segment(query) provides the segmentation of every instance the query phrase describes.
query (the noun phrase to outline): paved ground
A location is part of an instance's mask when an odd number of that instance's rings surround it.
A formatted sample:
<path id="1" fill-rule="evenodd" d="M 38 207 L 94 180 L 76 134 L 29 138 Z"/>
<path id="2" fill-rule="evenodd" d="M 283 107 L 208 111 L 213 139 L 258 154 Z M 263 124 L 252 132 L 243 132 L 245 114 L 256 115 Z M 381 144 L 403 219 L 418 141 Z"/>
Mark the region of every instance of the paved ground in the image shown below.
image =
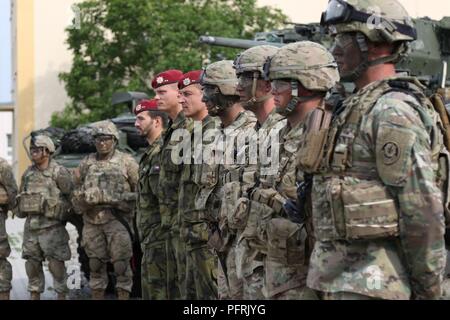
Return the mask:
<path id="1" fill-rule="evenodd" d="M 8 233 L 11 249 L 11 253 L 9 260 L 12 265 L 13 271 L 13 277 L 11 299 L 16 300 L 25 300 L 30 298 L 27 289 L 28 280 L 25 269 L 25 260 L 21 258 L 23 233 L 23 226 L 26 219 L 13 218 L 8 218 L 6 224 L 6 228 Z M 80 275 L 79 270 L 77 247 L 77 241 L 78 233 L 74 226 L 68 223 L 66 227 L 70 236 L 70 246 L 72 253 L 72 259 L 66 262 L 66 266 L 70 277 L 69 286 L 72 284 L 72 289 L 69 294 L 69 299 L 85 299 L 89 293 L 85 285 L 86 280 Z M 45 286 L 45 292 L 41 295 L 41 299 L 46 300 L 56 299 L 56 293 L 53 288 L 53 281 L 51 275 L 48 270 L 48 265 L 44 262 L 44 272 L 46 281 Z"/>

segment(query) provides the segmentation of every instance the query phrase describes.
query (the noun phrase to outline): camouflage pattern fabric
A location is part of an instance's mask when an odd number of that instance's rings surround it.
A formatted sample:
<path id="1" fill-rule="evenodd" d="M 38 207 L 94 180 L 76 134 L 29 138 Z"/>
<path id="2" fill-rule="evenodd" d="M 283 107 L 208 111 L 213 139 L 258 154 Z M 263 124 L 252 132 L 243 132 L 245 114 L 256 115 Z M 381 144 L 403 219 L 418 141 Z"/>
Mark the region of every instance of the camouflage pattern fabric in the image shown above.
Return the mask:
<path id="1" fill-rule="evenodd" d="M 186 243 L 187 247 L 186 268 L 186 280 L 184 284 L 185 299 L 193 299 L 204 300 L 217 298 L 217 271 L 212 268 L 216 268 L 214 256 L 206 246 L 208 239 L 208 229 L 207 220 L 204 210 L 197 210 L 195 204 L 195 198 L 199 188 L 195 181 L 196 166 L 201 166 L 202 164 L 196 161 L 194 152 L 196 148 L 194 132 L 191 136 L 192 146 L 192 163 L 183 165 L 179 197 L 179 211 L 181 219 L 181 241 Z M 208 115 L 201 121 L 202 137 L 202 142 L 209 131 L 216 129 L 218 125 L 217 119 Z"/>
<path id="2" fill-rule="evenodd" d="M 236 261 L 238 272 L 238 277 L 243 279 L 244 299 L 253 300 L 260 300 L 265 299 L 263 292 L 262 292 L 264 280 L 263 262 L 261 252 L 250 243 L 249 239 L 241 236 L 243 229 L 245 229 L 245 225 L 236 229 L 238 241 L 236 247 L 236 251 L 238 252 Z M 266 149 L 268 151 L 271 146 L 271 142 L 269 140 L 269 134 L 272 129 L 279 130 L 281 126 L 277 125 L 277 124 L 281 123 L 285 125 L 284 117 L 277 113 L 275 109 L 273 109 L 263 124 L 256 123 L 255 128 L 259 134 L 259 139 L 261 139 L 259 146 Z M 260 173 L 261 165 L 259 162 L 257 166 L 246 166 L 244 170 L 246 174 L 252 174 L 256 177 Z M 254 187 L 254 183 L 248 186 L 247 188 Z M 242 196 L 248 196 L 245 192 Z"/>
<path id="3" fill-rule="evenodd" d="M 127 230 L 118 220 L 114 219 L 104 224 L 93 224 L 85 222 L 82 233 L 82 244 L 88 257 L 101 260 L 102 266 L 99 271 L 95 272 L 91 269 L 90 274 L 90 280 L 89 284 L 91 289 L 106 289 L 108 282 L 108 278 L 106 270 L 106 266 L 107 262 L 114 263 L 118 261 L 126 261 L 126 271 L 121 275 L 117 275 L 116 283 L 116 287 L 130 292 L 132 287 L 132 273 L 129 261 L 132 256 L 132 248 L 130 236 Z"/>
<path id="4" fill-rule="evenodd" d="M 15 206 L 15 200 L 18 190 L 16 182 L 13 175 L 12 168 L 5 159 L 0 158 L 0 184 L 4 192 L 4 198 L 2 202 L 0 212 L 0 292 L 8 291 L 11 289 L 12 271 L 11 265 L 7 259 L 9 257 L 11 249 L 10 248 L 6 231 L 5 223 L 7 218 L 7 212 Z"/>
<path id="5" fill-rule="evenodd" d="M 264 267 L 264 285 L 263 292 L 268 299 L 283 299 L 283 297 L 289 297 L 293 299 L 302 299 L 304 295 L 304 289 L 306 285 L 307 265 L 307 260 L 305 256 L 306 231 L 303 225 L 292 222 L 286 217 L 282 205 L 288 199 L 296 199 L 296 180 L 298 175 L 295 161 L 299 142 L 303 132 L 303 122 L 292 129 L 288 123 L 280 132 L 280 141 L 279 166 L 276 173 L 260 176 L 261 185 L 253 190 L 252 200 L 272 208 L 272 215 L 259 222 L 261 226 L 260 240 L 264 243 L 267 249 L 263 257 Z M 258 194 L 267 195 L 262 197 L 255 196 Z"/>
<path id="6" fill-rule="evenodd" d="M 217 283 L 217 267 L 217 258 L 211 250 L 205 245 L 202 247 L 188 248 L 187 253 L 187 258 L 186 262 L 187 266 L 186 279 L 186 289 L 187 299 L 202 300 L 214 300 L 218 298 Z"/>
<path id="7" fill-rule="evenodd" d="M 28 290 L 31 292 L 43 292 L 45 283 L 42 267 L 42 263 L 45 259 L 49 261 L 49 269 L 54 279 L 54 283 L 55 291 L 59 293 L 67 292 L 66 281 L 66 273 L 63 261 L 69 260 L 71 256 L 69 244 L 69 235 L 63 223 L 67 217 L 68 203 L 68 199 L 73 187 L 72 177 L 67 169 L 61 166 L 51 159 L 48 168 L 42 171 L 33 165 L 28 168 L 23 175 L 20 187 L 20 194 L 19 207 L 16 211 L 16 215 L 22 218 L 26 217 L 23 240 L 22 251 L 22 258 L 27 260 L 26 265 L 26 269 L 29 279 Z M 22 211 L 20 203 L 22 197 L 26 196 L 28 192 L 33 192 L 41 195 L 45 204 L 41 211 L 34 214 L 30 214 Z M 55 208 L 60 208 L 57 210 L 49 211 L 50 204 L 56 204 Z"/>
<path id="8" fill-rule="evenodd" d="M 28 291 L 33 292 L 44 292 L 45 280 L 41 263 L 45 260 L 49 260 L 53 259 L 61 262 L 70 260 L 71 254 L 69 243 L 69 236 L 67 231 L 63 225 L 56 225 L 52 227 L 41 229 L 35 229 L 32 225 L 33 222 L 28 218 L 25 223 L 24 234 L 22 249 L 22 258 L 27 260 L 26 264 L 30 263 L 33 267 L 38 269 L 38 274 L 29 271 L 27 267 L 27 274 L 29 278 Z M 67 292 L 66 282 L 67 278 L 65 268 L 63 271 L 64 277 L 55 276 L 57 273 L 49 267 L 50 273 L 53 274 L 55 291 L 59 293 Z"/>
<path id="9" fill-rule="evenodd" d="M 185 243 L 180 240 L 180 229 L 181 219 L 178 208 L 179 192 L 182 170 L 183 166 L 176 164 L 172 161 L 172 150 L 179 148 L 179 141 L 172 140 L 172 136 L 175 130 L 180 129 L 187 129 L 192 125 L 192 121 L 186 118 L 182 110 L 173 122 L 169 122 L 169 127 L 164 137 L 164 143 L 162 148 L 160 161 L 161 165 L 160 175 L 158 183 L 158 196 L 160 207 L 161 221 L 162 231 L 168 234 L 170 238 L 169 242 L 172 247 L 170 250 L 174 252 L 176 260 L 169 263 L 175 265 L 176 275 L 176 283 L 182 296 L 185 296 L 184 287 L 186 267 L 186 252 Z"/>
<path id="10" fill-rule="evenodd" d="M 443 147 L 441 134 L 436 124 L 438 116 L 434 111 L 419 103 L 413 95 L 394 90 L 384 94 L 388 79 L 370 84 L 344 102 L 344 110 L 332 123 L 330 131 L 337 139 L 327 154 L 332 155 L 332 161 L 325 157 L 323 172 L 315 176 L 312 193 L 314 233 L 317 240 L 312 254 L 308 278 L 308 286 L 316 290 L 329 293 L 347 292 L 383 299 L 434 299 L 441 295 L 442 274 L 445 266 L 446 254 L 444 244 L 444 222 L 442 196 L 437 184 L 438 156 L 449 156 Z M 347 218 L 344 228 L 340 221 L 342 215 Z M 337 224 L 331 223 L 331 216 L 337 217 Z M 365 210 L 370 202 L 370 210 Z M 365 228 L 366 224 L 373 228 Z"/>
<path id="11" fill-rule="evenodd" d="M 73 195 L 74 201 L 83 203 L 82 209 L 78 213 L 83 214 L 83 221 L 93 224 L 103 224 L 116 219 L 108 210 L 102 210 L 105 208 L 114 208 L 120 212 L 127 221 L 132 222 L 136 199 L 135 192 L 137 190 L 139 166 L 131 155 L 115 150 L 111 158 L 103 161 L 98 161 L 95 153 L 90 154 L 81 161 L 78 168 L 79 176 L 78 186 Z"/>
<path id="12" fill-rule="evenodd" d="M 176 266 L 174 262 L 176 261 L 172 247 L 169 243 L 169 239 L 165 241 L 154 241 L 145 245 L 143 248 L 142 267 L 141 271 L 143 294 L 143 299 L 154 300 L 171 300 L 178 299 L 182 296 L 176 283 Z"/>
<path id="13" fill-rule="evenodd" d="M 160 152 L 163 141 L 162 135 L 148 147 L 139 164 L 139 176 L 136 221 L 143 254 L 141 264 L 141 277 L 142 297 L 144 300 L 169 299 L 175 295 L 166 289 L 166 261 L 165 236 L 161 231 L 161 220 L 159 208 L 159 203 L 157 195 L 157 187 L 159 178 L 160 166 Z"/>
<path id="14" fill-rule="evenodd" d="M 219 168 L 222 179 L 220 187 L 221 189 L 220 193 L 222 198 L 220 207 L 218 224 L 223 243 L 222 258 L 222 263 L 219 259 L 219 279 L 223 279 L 219 282 L 219 298 L 239 299 L 243 299 L 243 284 L 242 279 L 238 277 L 236 267 L 236 254 L 235 249 L 237 241 L 236 232 L 235 228 L 229 224 L 229 216 L 234 211 L 234 207 L 239 197 L 244 193 L 251 184 L 246 183 L 240 180 L 241 178 L 237 172 L 244 169 L 248 162 L 248 142 L 245 147 L 238 150 L 237 143 L 233 147 L 233 160 L 228 164 L 226 156 L 223 163 Z M 256 119 L 253 113 L 245 111 L 239 114 L 234 121 L 227 127 L 222 129 L 223 134 L 227 137 L 227 141 L 231 137 L 235 138 L 244 136 L 249 134 L 256 124 Z M 244 163 L 239 163 L 241 154 L 246 156 Z M 226 264 L 226 272 L 221 265 L 221 264 Z M 218 147 L 220 149 L 226 147 L 223 145 Z M 220 151 L 225 151 L 225 148 Z"/>
<path id="15" fill-rule="evenodd" d="M 91 289 L 106 289 L 108 282 L 106 270 L 106 262 L 125 264 L 123 274 L 117 274 L 116 287 L 130 292 L 132 285 L 132 273 L 129 261 L 132 256 L 132 245 L 130 236 L 125 226 L 113 216 L 112 209 L 119 213 L 132 227 L 133 212 L 136 200 L 131 197 L 136 190 L 138 182 L 138 163 L 128 154 L 115 150 L 111 158 L 107 160 L 100 161 L 96 159 L 96 154 L 91 154 L 82 160 L 78 168 L 80 175 L 78 190 L 85 191 L 80 193 L 86 197 L 86 190 L 103 190 L 99 197 L 103 203 L 86 206 L 87 210 L 83 212 L 84 227 L 82 233 L 82 245 L 85 249 L 87 256 L 91 259 L 99 259 L 102 266 L 96 271 L 91 271 L 90 285 Z M 95 202 L 95 193 L 91 193 L 91 201 Z M 121 198 L 126 193 L 130 198 Z M 108 203 L 109 198 L 112 202 Z"/>
<path id="16" fill-rule="evenodd" d="M 7 259 L 9 257 L 11 250 L 9 244 L 5 226 L 6 214 L 2 212 L 0 214 L 0 292 L 11 291 L 12 269 L 11 265 Z"/>
<path id="17" fill-rule="evenodd" d="M 236 266 L 235 247 L 231 246 L 225 253 L 225 258 L 223 262 L 226 268 L 226 272 L 224 269 L 219 259 L 218 264 L 218 295 L 219 299 L 224 300 L 241 300 L 244 298 L 243 291 L 243 281 L 237 277 Z"/>

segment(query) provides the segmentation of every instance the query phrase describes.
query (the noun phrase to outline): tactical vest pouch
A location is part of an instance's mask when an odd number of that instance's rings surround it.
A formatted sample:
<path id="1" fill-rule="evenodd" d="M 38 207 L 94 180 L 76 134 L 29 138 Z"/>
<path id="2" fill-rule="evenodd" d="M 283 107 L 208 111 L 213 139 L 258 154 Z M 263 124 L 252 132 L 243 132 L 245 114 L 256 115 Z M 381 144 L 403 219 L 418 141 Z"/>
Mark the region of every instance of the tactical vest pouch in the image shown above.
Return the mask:
<path id="1" fill-rule="evenodd" d="M 285 199 L 282 198 L 276 190 L 272 188 L 262 189 L 259 188 L 254 191 L 251 195 L 252 200 L 253 200 L 262 204 L 264 204 L 272 208 L 272 209 L 275 213 L 279 214 L 282 212 Z"/>
<path id="2" fill-rule="evenodd" d="M 9 201 L 8 194 L 5 188 L 4 187 L 0 185 L 0 206 L 8 204 Z"/>
<path id="3" fill-rule="evenodd" d="M 203 164 L 199 164 L 195 166 L 195 169 L 193 177 L 194 182 L 198 185 L 204 187 L 209 187 L 211 188 L 217 185 L 218 181 L 218 169 L 217 165 L 204 163 Z"/>
<path id="4" fill-rule="evenodd" d="M 274 210 L 267 205 L 251 200 L 247 206 L 248 210 L 248 217 L 247 222 L 245 228 L 241 234 L 239 239 L 245 239 L 250 240 L 251 247 L 263 253 L 267 253 L 267 240 L 265 232 L 266 228 L 267 221 L 271 219 L 274 214 Z"/>
<path id="5" fill-rule="evenodd" d="M 23 213 L 34 215 L 42 214 L 44 211 L 44 200 L 42 196 L 42 195 L 36 193 L 28 192 L 22 192 L 19 197 L 19 210 Z"/>
<path id="6" fill-rule="evenodd" d="M 237 202 L 241 195 L 241 185 L 239 181 L 234 181 L 225 184 L 222 189 L 223 191 L 223 195 L 221 208 L 220 215 L 220 219 L 227 218 L 228 222 L 230 228 L 235 229 L 234 222 L 234 218 L 233 216 L 236 211 L 236 206 Z"/>
<path id="7" fill-rule="evenodd" d="M 331 216 L 323 216 L 315 219 L 316 231 L 317 238 L 322 241 L 343 240 L 361 240 L 378 239 L 398 236 L 399 232 L 399 215 L 393 198 L 391 197 L 386 188 L 381 182 L 375 180 L 349 184 L 351 183 L 338 178 L 332 178 L 327 188 L 327 199 L 330 206 L 330 210 Z"/>
<path id="8" fill-rule="evenodd" d="M 65 221 L 67 217 L 67 207 L 65 204 L 63 199 L 53 198 L 47 198 L 44 202 L 44 216 L 51 219 L 57 219 L 55 220 Z"/>
<path id="9" fill-rule="evenodd" d="M 230 227 L 235 229 L 238 230 L 243 230 L 246 226 L 249 214 L 250 199 L 246 198 L 239 198 L 236 203 L 234 213 L 229 215 L 228 219 Z"/>
<path id="10" fill-rule="evenodd" d="M 305 263 L 305 248 L 306 234 L 303 229 L 302 225 L 294 223 L 289 220 L 282 218 L 274 218 L 269 221 L 267 225 L 267 233 L 268 245 L 267 258 L 285 265 L 301 265 Z"/>
<path id="11" fill-rule="evenodd" d="M 96 187 L 90 187 L 92 188 L 87 188 L 84 193 L 84 197 L 87 204 L 92 206 L 97 205 L 103 204 L 105 203 L 104 198 L 103 191 Z"/>
<path id="12" fill-rule="evenodd" d="M 297 156 L 297 165 L 302 171 L 310 173 L 318 171 L 324 151 L 326 140 L 328 135 L 331 118 L 331 113 L 328 111 L 321 108 L 318 108 L 312 111 L 308 119 L 306 135 L 303 136 L 298 149 Z"/>
<path id="13" fill-rule="evenodd" d="M 198 210 L 205 210 L 208 208 L 206 208 L 208 200 L 211 196 L 214 190 L 214 188 L 202 188 L 198 190 L 196 195 L 195 198 L 195 208 Z"/>

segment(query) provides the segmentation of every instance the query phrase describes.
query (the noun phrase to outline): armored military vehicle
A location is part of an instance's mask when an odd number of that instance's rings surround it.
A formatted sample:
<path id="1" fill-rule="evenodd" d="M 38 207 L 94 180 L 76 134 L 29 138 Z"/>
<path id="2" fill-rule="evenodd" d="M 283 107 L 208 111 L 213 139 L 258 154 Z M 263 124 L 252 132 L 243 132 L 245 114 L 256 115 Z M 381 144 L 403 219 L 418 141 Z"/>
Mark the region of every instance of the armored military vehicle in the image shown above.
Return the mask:
<path id="1" fill-rule="evenodd" d="M 414 19 L 417 31 L 418 39 L 411 44 L 411 51 L 407 58 L 400 62 L 397 66 L 398 71 L 406 73 L 418 77 L 423 84 L 428 88 L 428 94 L 438 92 L 446 101 L 448 108 L 450 108 L 450 17 L 444 17 L 439 22 L 426 17 Z M 326 30 L 318 23 L 312 23 L 308 24 L 295 24 L 293 28 L 289 28 L 267 32 L 261 32 L 256 34 L 253 40 L 238 39 L 210 36 L 200 36 L 199 42 L 210 45 L 247 49 L 254 46 L 265 44 L 273 45 L 279 47 L 292 42 L 307 40 L 317 42 L 328 48 L 331 47 L 332 41 Z"/>

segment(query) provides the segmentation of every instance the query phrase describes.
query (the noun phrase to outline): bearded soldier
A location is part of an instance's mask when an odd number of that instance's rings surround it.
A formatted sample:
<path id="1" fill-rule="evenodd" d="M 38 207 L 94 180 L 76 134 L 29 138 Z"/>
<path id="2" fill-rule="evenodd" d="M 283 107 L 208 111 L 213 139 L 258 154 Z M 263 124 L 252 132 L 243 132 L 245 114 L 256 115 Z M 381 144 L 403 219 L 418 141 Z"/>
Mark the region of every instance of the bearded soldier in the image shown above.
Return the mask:
<path id="1" fill-rule="evenodd" d="M 238 80 L 237 91 L 240 97 L 240 101 L 245 109 L 253 112 L 257 118 L 257 122 L 255 126 L 255 140 L 260 152 L 267 152 L 270 148 L 270 132 L 275 133 L 273 130 L 279 131 L 285 124 L 285 117 L 276 112 L 274 98 L 271 92 L 271 85 L 269 79 L 265 77 L 263 68 L 267 59 L 271 57 L 277 52 L 278 48 L 266 45 L 262 45 L 248 49 L 238 55 L 234 62 L 234 66 Z M 236 265 L 238 278 L 242 278 L 244 290 L 244 299 L 256 300 L 265 298 L 262 292 L 263 284 L 263 268 L 262 255 L 255 247 L 251 247 L 248 239 L 240 237 L 242 232 L 245 227 L 245 218 L 231 215 L 234 212 L 230 212 L 228 222 L 231 228 L 236 229 L 237 238 L 236 257 Z M 249 185 L 256 183 L 256 177 L 258 173 L 257 166 L 253 165 L 249 165 L 244 168 Z"/>
<path id="2" fill-rule="evenodd" d="M 107 263 L 112 262 L 116 278 L 116 286 L 118 298 L 122 300 L 128 299 L 132 286 L 132 273 L 130 263 L 132 255 L 132 232 L 131 228 L 136 198 L 135 193 L 138 180 L 138 163 L 129 155 L 116 150 L 119 137 L 119 133 L 112 121 L 102 121 L 95 124 L 94 139 L 97 152 L 89 155 L 82 160 L 76 172 L 78 187 L 74 194 L 72 201 L 76 210 L 83 215 L 84 224 L 82 234 L 82 244 L 89 258 L 90 276 L 90 284 L 93 299 L 103 299 L 106 288 L 108 284 Z"/>
<path id="3" fill-rule="evenodd" d="M 143 252 L 141 273 L 142 293 L 142 298 L 146 300 L 166 299 L 174 295 L 167 292 L 177 289 L 174 287 L 167 287 L 166 276 L 164 271 L 166 268 L 166 252 L 165 248 L 166 242 L 161 230 L 161 221 L 159 203 L 157 195 L 157 185 L 159 177 L 160 167 L 160 153 L 163 141 L 162 134 L 167 125 L 167 114 L 157 109 L 157 101 L 153 99 L 140 101 L 134 111 L 136 117 L 135 126 L 141 135 L 147 139 L 149 145 L 146 151 L 142 157 L 139 164 L 139 176 L 137 206 L 137 215 L 136 219 L 142 251 Z"/>
<path id="4" fill-rule="evenodd" d="M 238 147 L 238 139 L 251 135 L 256 120 L 252 112 L 245 111 L 239 101 L 239 96 L 236 90 L 237 84 L 237 79 L 232 61 L 219 61 L 211 64 L 204 70 L 201 81 L 203 89 L 203 99 L 211 116 L 217 116 L 220 120 L 221 126 L 214 142 L 213 151 L 206 155 L 207 160 L 198 168 L 197 179 L 200 188 L 197 194 L 196 205 L 197 210 L 205 210 L 210 218 L 210 236 L 209 243 L 215 250 L 219 258 L 218 291 L 219 299 L 243 299 L 243 288 L 242 279 L 237 279 L 235 256 L 236 233 L 229 228 L 227 216 L 234 206 L 242 189 L 246 184 L 243 180 L 241 168 L 245 166 L 245 156 L 249 147 L 245 145 Z"/>
<path id="5" fill-rule="evenodd" d="M 408 42 L 416 40 L 416 30 L 406 11 L 397 0 L 357 0 L 351 1 L 331 0 L 322 17 L 322 24 L 327 26 L 334 37 L 333 55 L 338 63 L 342 79 L 355 83 L 356 93 L 346 99 L 335 112 L 331 126 L 316 127 L 310 134 L 315 137 L 326 131 L 322 143 L 309 146 L 309 154 L 317 154 L 315 161 L 300 161 L 300 167 L 315 174 L 312 191 L 312 218 L 316 243 L 312 254 L 307 284 L 327 299 L 435 299 L 441 295 L 441 285 L 445 262 L 443 200 L 439 187 L 442 177 L 449 176 L 446 167 L 443 176 L 439 164 L 446 163 L 447 152 L 443 146 L 439 118 L 429 101 L 424 97 L 422 85 L 415 78 L 396 75 L 395 63 L 405 54 Z M 374 15 L 381 23 L 376 26 L 370 24 Z M 370 12 L 378 7 L 376 15 Z"/>
<path id="6" fill-rule="evenodd" d="M 217 299 L 217 263 L 214 253 L 207 247 L 208 235 L 208 226 L 204 211 L 195 209 L 195 196 L 198 191 L 198 186 L 195 182 L 195 168 L 202 165 L 202 143 L 207 140 L 207 135 L 218 126 L 218 119 L 210 116 L 206 106 L 202 99 L 202 89 L 200 84 L 201 70 L 196 70 L 185 73 L 178 82 L 182 107 L 186 117 L 194 120 L 194 130 L 191 135 L 191 162 L 184 165 L 181 180 L 179 199 L 179 209 L 182 220 L 181 239 L 186 242 L 187 248 L 185 293 L 187 299 L 193 299 L 206 300 Z"/>
<path id="7" fill-rule="evenodd" d="M 16 205 L 17 185 L 12 170 L 12 168 L 5 159 L 0 158 L 0 300 L 9 300 L 11 287 L 12 273 L 12 268 L 7 259 L 11 251 L 8 240 L 8 236 L 6 232 L 5 224 L 8 212 L 10 210 Z"/>
<path id="8" fill-rule="evenodd" d="M 29 279 L 28 288 L 32 300 L 40 300 L 40 294 L 44 291 L 45 279 L 41 263 L 46 259 L 54 281 L 54 286 L 58 300 L 64 300 L 67 292 L 66 280 L 67 276 L 64 262 L 70 259 L 71 255 L 68 232 L 65 228 L 65 223 L 68 217 L 68 211 L 70 207 L 69 196 L 73 188 L 73 182 L 69 171 L 52 160 L 51 156 L 55 151 L 55 147 L 51 139 L 44 135 L 38 135 L 32 138 L 29 150 L 33 164 L 26 170 L 21 179 L 20 192 L 18 196 L 18 204 L 16 215 L 21 218 L 26 218 L 23 237 L 22 256 L 26 261 L 25 266 L 27 275 Z"/>

